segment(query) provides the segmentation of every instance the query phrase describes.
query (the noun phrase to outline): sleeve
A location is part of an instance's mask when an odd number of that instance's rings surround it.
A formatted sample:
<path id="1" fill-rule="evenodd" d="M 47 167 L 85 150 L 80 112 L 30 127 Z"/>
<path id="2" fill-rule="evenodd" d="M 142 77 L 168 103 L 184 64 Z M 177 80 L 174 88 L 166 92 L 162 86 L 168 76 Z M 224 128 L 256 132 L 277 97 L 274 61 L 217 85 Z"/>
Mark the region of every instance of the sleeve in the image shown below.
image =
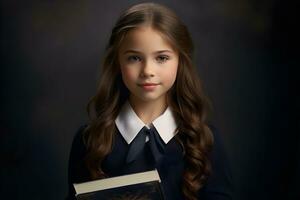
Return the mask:
<path id="1" fill-rule="evenodd" d="M 68 192 L 67 196 L 64 200 L 76 200 L 75 195 L 75 191 L 73 185 L 73 183 L 78 183 L 83 182 L 88 180 L 89 176 L 88 170 L 87 169 L 84 164 L 84 155 L 85 157 L 86 149 L 83 140 L 83 130 L 85 129 L 86 125 L 82 126 L 81 126 L 74 136 L 73 140 L 69 157 L 68 168 Z"/>
<path id="2" fill-rule="evenodd" d="M 201 190 L 199 199 L 212 200 L 231 200 L 233 197 L 233 182 L 231 170 L 222 140 L 221 136 L 218 130 L 214 126 L 210 126 L 214 137 L 214 144 L 213 149 L 210 155 L 211 161 L 211 166 L 212 170 L 207 182 L 203 189 Z"/>

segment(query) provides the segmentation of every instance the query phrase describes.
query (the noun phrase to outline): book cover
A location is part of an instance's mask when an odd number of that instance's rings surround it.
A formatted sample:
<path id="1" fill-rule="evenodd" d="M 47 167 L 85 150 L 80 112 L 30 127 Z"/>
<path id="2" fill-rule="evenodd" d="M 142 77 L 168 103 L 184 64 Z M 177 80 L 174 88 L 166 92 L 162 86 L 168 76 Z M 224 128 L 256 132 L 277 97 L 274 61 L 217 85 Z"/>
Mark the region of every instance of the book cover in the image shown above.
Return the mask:
<path id="1" fill-rule="evenodd" d="M 152 170 L 154 171 L 150 171 L 132 174 L 115 177 L 86 182 L 85 183 L 73 184 L 76 192 L 76 199 L 79 200 L 164 200 L 164 198 L 161 187 L 161 181 L 157 170 Z"/>

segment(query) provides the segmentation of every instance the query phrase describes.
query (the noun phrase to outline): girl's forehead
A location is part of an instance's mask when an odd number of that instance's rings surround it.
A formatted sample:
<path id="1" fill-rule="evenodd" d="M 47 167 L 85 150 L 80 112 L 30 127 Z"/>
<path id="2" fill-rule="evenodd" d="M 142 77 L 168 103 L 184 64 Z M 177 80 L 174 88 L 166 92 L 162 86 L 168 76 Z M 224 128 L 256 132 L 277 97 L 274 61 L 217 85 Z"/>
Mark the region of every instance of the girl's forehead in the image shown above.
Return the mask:
<path id="1" fill-rule="evenodd" d="M 171 44 L 170 43 L 163 35 L 164 34 L 148 26 L 146 27 L 142 26 L 144 27 L 133 28 L 135 29 L 129 31 L 126 35 L 121 45 L 120 50 L 121 52 L 129 49 L 133 49 L 143 51 L 152 51 L 165 50 L 169 50 L 174 51 Z"/>

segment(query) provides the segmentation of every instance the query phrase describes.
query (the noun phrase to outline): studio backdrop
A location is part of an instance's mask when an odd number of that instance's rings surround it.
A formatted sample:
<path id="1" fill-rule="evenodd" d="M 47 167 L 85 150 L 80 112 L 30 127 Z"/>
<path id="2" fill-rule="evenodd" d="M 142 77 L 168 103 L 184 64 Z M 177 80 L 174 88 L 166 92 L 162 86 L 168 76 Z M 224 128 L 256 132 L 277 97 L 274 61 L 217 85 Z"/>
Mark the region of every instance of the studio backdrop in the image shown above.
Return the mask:
<path id="1" fill-rule="evenodd" d="M 0 197 L 4 199 L 21 199 L 42 200 L 63 199 L 67 192 L 67 168 L 72 139 L 79 127 L 88 122 L 86 107 L 88 100 L 95 94 L 100 66 L 111 29 L 122 11 L 132 5 L 142 1 L 86 1 L 82 0 L 66 1 L 1 1 L 1 24 L 1 125 L 0 130 L 1 170 Z M 293 199 L 299 199 L 299 159 L 298 134 L 290 130 L 289 118 L 288 109 L 288 80 L 287 43 L 288 33 L 282 30 L 286 24 L 282 18 L 289 12 L 286 5 L 282 5 L 275 1 L 255 1 L 241 0 L 211 1 L 207 0 L 193 1 L 155 1 L 164 4 L 173 9 L 189 28 L 195 47 L 195 64 L 203 81 L 204 88 L 213 105 L 212 120 L 221 133 L 229 159 L 234 179 L 235 189 L 234 198 L 238 200 Z"/>

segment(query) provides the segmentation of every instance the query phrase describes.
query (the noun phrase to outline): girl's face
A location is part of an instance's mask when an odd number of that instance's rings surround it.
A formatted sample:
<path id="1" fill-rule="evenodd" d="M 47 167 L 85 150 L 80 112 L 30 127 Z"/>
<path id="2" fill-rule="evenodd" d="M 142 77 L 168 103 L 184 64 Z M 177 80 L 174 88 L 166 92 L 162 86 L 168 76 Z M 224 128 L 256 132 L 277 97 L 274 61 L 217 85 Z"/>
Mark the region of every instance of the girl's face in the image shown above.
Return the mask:
<path id="1" fill-rule="evenodd" d="M 121 72 L 124 83 L 130 92 L 130 99 L 139 102 L 160 101 L 165 103 L 167 91 L 171 88 L 175 81 L 177 72 L 179 58 L 178 54 L 164 38 L 156 31 L 149 27 L 139 27 L 128 32 L 120 48 L 118 56 Z"/>

